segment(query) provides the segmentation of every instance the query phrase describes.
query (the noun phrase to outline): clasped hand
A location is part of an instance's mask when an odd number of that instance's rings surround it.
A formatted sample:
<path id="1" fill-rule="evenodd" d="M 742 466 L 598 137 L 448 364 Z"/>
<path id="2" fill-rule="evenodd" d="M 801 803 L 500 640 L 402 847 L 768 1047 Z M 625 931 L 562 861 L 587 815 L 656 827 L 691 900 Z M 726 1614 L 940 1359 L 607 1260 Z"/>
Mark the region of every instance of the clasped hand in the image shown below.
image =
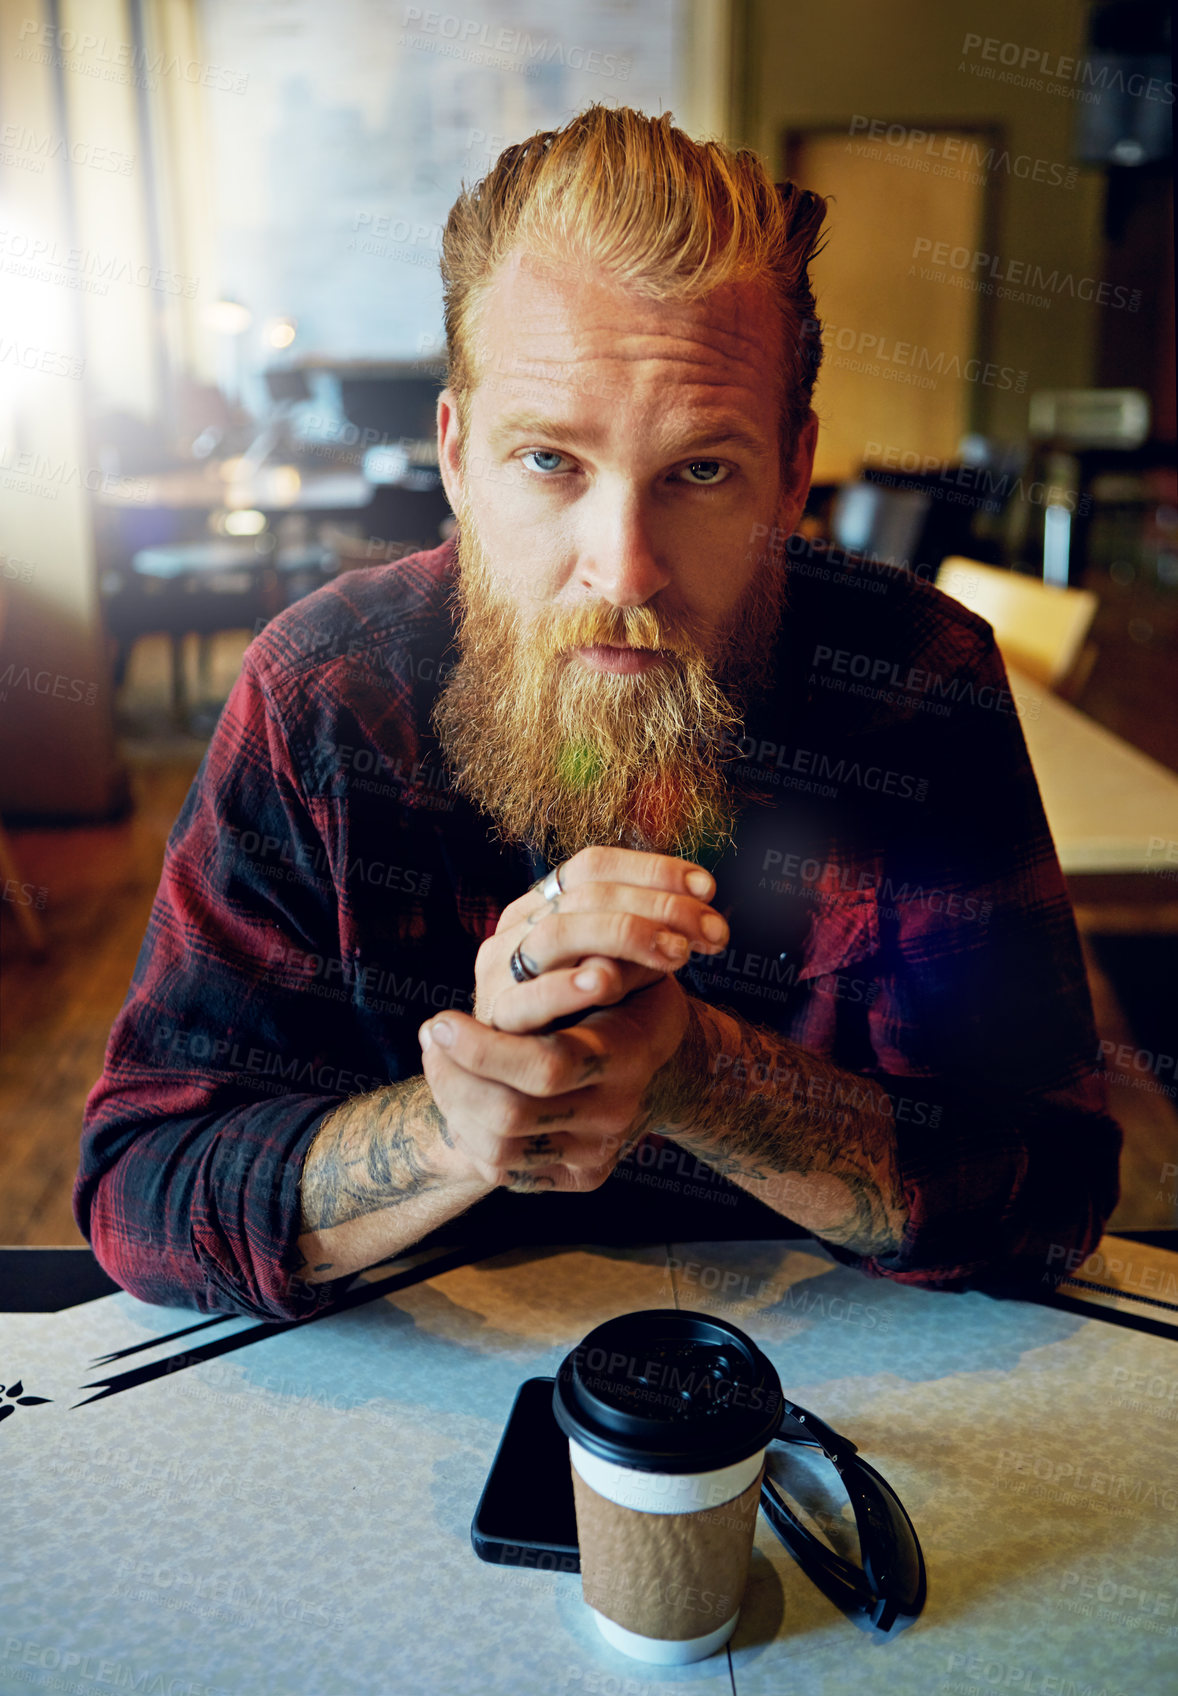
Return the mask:
<path id="1" fill-rule="evenodd" d="M 677 1051 L 687 1025 L 687 999 L 673 974 L 694 953 L 718 954 L 727 945 L 728 925 L 707 903 L 715 888 L 710 874 L 686 860 L 596 845 L 581 851 L 560 867 L 561 895 L 548 902 L 536 886 L 508 906 L 476 957 L 474 1015 L 449 1010 L 421 1026 L 423 1071 L 456 1151 L 483 1182 L 523 1189 L 591 1190 L 600 1186 L 635 1139 L 634 1129 L 651 1076 Z M 518 946 L 536 977 L 523 983 L 514 980 L 509 963 Z M 574 1025 L 549 1031 L 552 1021 L 581 1014 Z"/>

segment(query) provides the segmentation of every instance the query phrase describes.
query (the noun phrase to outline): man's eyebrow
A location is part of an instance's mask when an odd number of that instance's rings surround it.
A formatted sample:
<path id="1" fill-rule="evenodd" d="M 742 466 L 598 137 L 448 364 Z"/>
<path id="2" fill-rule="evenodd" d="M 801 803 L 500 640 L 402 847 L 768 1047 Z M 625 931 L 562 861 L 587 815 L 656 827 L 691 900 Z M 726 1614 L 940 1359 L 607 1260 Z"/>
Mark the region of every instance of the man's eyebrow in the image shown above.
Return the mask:
<path id="1" fill-rule="evenodd" d="M 772 445 L 740 422 L 723 422 L 695 437 L 684 446 L 687 453 L 695 452 L 704 447 L 732 444 L 743 447 L 754 457 L 766 457 L 772 450 Z"/>
<path id="2" fill-rule="evenodd" d="M 586 428 L 533 411 L 520 411 L 501 417 L 487 432 L 491 447 L 498 447 L 515 436 L 533 437 L 539 440 L 562 440 L 571 444 L 578 441 L 590 447 L 604 436 L 605 430 L 597 425 Z M 754 457 L 765 458 L 772 453 L 772 445 L 739 420 L 720 417 L 678 446 L 672 457 L 686 457 L 705 448 L 731 444 L 742 447 Z"/>
<path id="3" fill-rule="evenodd" d="M 561 436 L 568 440 L 574 433 L 572 427 L 533 411 L 519 411 L 500 417 L 487 433 L 490 444 L 496 447 L 513 435 L 535 436 L 539 438 Z"/>

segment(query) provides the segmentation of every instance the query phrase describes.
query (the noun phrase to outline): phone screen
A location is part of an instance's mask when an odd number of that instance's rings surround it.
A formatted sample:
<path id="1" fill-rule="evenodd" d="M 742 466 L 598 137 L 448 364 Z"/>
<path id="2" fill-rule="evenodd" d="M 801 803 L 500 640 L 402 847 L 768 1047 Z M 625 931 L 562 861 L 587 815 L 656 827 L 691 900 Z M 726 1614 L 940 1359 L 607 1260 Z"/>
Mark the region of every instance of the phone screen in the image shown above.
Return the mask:
<path id="1" fill-rule="evenodd" d="M 559 1429 L 552 1411 L 554 1379 L 536 1378 L 526 1381 L 519 1390 L 472 1523 L 472 1542 L 481 1559 L 570 1572 L 579 1570 L 579 1552 L 567 1436 Z M 553 1556 L 552 1560 L 530 1559 L 532 1554 Z"/>

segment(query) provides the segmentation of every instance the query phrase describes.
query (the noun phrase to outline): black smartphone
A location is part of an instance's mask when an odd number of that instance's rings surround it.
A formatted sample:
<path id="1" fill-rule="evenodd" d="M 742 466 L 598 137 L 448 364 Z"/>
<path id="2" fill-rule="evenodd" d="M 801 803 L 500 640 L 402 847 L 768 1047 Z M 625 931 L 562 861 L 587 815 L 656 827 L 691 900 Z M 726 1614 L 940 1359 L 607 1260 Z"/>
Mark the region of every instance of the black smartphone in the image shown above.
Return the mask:
<path id="1" fill-rule="evenodd" d="M 580 1572 L 580 1562 L 567 1436 L 558 1427 L 553 1412 L 554 1377 L 540 1377 L 527 1380 L 519 1389 L 471 1525 L 471 1541 L 477 1556 L 486 1561 L 545 1571 Z"/>

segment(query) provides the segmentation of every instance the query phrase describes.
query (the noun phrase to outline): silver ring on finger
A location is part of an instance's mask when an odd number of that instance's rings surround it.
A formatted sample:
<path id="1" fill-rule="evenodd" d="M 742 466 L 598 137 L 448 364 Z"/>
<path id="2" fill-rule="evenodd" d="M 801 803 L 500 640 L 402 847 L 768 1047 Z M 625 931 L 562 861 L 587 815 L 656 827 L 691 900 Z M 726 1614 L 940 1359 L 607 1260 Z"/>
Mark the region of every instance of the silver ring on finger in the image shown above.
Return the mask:
<path id="1" fill-rule="evenodd" d="M 512 977 L 516 983 L 522 984 L 532 980 L 540 975 L 540 969 L 532 963 L 522 951 L 522 945 L 517 945 L 510 958 L 509 967 Z"/>
<path id="2" fill-rule="evenodd" d="M 547 874 L 540 887 L 540 891 L 546 901 L 552 902 L 565 892 L 560 880 L 561 865 L 558 865 Z"/>

